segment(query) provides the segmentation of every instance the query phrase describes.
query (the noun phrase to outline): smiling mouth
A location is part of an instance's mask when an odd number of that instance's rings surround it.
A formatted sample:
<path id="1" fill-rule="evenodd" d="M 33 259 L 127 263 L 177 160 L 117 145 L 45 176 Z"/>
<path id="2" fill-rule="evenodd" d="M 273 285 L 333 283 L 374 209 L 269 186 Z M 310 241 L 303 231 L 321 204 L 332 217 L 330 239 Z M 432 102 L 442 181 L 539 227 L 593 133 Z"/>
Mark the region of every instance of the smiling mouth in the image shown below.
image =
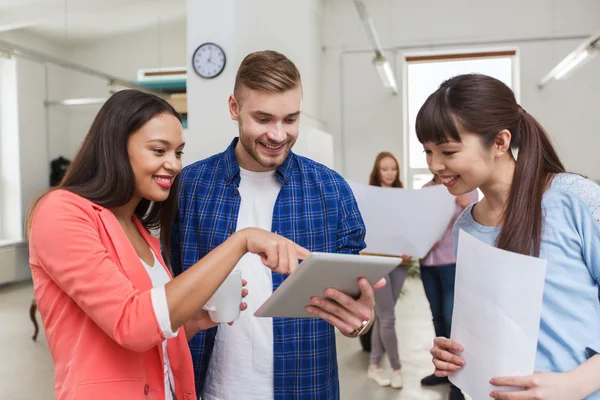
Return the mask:
<path id="1" fill-rule="evenodd" d="M 171 187 L 173 183 L 174 177 L 170 176 L 164 176 L 154 175 L 153 178 L 156 183 L 163 188 L 167 189 L 171 188 Z"/>
<path id="2" fill-rule="evenodd" d="M 269 144 L 261 142 L 258 143 L 263 147 L 261 148 L 263 148 L 269 152 L 278 152 L 284 148 L 285 147 L 285 143 L 277 144 Z"/>
<path id="3" fill-rule="evenodd" d="M 450 187 L 454 185 L 457 181 L 459 177 L 459 175 L 456 175 L 452 176 L 440 176 L 440 178 L 442 182 L 442 184 L 446 186 L 446 187 Z"/>

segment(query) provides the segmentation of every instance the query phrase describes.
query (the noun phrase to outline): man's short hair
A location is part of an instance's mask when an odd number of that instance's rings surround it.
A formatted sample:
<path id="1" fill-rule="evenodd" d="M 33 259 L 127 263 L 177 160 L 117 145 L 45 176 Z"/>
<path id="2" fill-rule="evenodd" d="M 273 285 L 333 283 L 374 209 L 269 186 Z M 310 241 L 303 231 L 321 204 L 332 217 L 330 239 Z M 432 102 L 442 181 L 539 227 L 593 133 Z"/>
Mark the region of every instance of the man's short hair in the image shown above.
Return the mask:
<path id="1" fill-rule="evenodd" d="M 236 77 L 234 89 L 234 95 L 237 101 L 240 102 L 241 91 L 244 87 L 254 90 L 281 93 L 297 87 L 301 84 L 301 77 L 299 71 L 292 61 L 282 54 L 275 51 L 267 50 L 252 53 L 245 57 L 238 70 Z"/>

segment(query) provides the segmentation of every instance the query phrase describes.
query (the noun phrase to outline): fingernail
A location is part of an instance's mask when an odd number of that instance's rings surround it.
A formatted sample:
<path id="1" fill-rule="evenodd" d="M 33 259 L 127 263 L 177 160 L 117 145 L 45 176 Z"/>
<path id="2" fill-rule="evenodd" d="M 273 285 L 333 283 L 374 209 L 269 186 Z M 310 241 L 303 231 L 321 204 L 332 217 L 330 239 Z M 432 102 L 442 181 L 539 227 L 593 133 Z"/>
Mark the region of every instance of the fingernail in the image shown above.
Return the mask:
<path id="1" fill-rule="evenodd" d="M 326 293 L 327 296 L 330 297 L 334 296 L 334 291 L 332 290 L 327 290 Z"/>
<path id="2" fill-rule="evenodd" d="M 320 305 L 320 303 L 319 299 L 315 298 L 312 298 L 311 300 L 311 304 L 316 305 L 314 306 L 319 305 Z"/>
<path id="3" fill-rule="evenodd" d="M 305 307 L 305 310 L 310 313 L 313 313 L 312 309 L 313 311 L 312 307 Z"/>

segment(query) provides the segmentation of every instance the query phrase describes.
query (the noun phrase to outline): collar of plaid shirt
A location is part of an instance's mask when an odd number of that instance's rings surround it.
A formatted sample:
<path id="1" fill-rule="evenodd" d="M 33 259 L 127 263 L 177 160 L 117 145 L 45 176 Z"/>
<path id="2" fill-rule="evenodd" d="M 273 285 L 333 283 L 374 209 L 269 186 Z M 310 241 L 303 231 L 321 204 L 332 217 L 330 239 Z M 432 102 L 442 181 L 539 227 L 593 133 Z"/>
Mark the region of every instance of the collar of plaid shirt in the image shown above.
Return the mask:
<path id="1" fill-rule="evenodd" d="M 235 148 L 240 139 L 236 136 L 223 154 L 222 155 L 224 163 L 223 163 L 225 170 L 225 178 L 226 182 L 230 182 L 234 180 L 238 181 L 240 169 L 235 152 Z M 293 152 L 290 151 L 284 162 L 276 169 L 276 178 L 283 184 L 289 179 L 290 173 L 291 165 L 295 156 Z"/>

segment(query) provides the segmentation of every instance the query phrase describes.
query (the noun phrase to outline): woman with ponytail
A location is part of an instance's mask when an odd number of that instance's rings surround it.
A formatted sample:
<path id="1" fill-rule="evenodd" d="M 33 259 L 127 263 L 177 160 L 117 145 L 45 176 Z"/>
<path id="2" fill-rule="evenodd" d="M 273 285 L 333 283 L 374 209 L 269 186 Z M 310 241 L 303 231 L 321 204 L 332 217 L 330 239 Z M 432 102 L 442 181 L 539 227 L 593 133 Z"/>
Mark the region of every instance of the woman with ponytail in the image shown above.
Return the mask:
<path id="1" fill-rule="evenodd" d="M 427 100 L 419 112 L 416 121 L 417 135 L 425 150 L 429 166 L 453 195 L 460 196 L 478 187 L 485 196 L 481 201 L 466 208 L 454 227 L 455 239 L 461 229 L 483 241 L 509 251 L 542 258 L 548 260 L 534 375 L 529 376 L 493 378 L 491 382 L 494 386 L 510 386 L 518 390 L 513 392 L 495 390 L 489 395 L 495 399 L 554 399 L 559 400 L 600 399 L 600 303 L 599 298 L 600 266 L 600 187 L 590 180 L 566 172 L 543 127 L 516 102 L 513 92 L 499 80 L 483 75 L 461 75 L 445 81 Z M 447 338 L 437 337 L 432 348 L 436 376 L 445 377 L 460 369 L 464 363 L 461 345 Z"/>

